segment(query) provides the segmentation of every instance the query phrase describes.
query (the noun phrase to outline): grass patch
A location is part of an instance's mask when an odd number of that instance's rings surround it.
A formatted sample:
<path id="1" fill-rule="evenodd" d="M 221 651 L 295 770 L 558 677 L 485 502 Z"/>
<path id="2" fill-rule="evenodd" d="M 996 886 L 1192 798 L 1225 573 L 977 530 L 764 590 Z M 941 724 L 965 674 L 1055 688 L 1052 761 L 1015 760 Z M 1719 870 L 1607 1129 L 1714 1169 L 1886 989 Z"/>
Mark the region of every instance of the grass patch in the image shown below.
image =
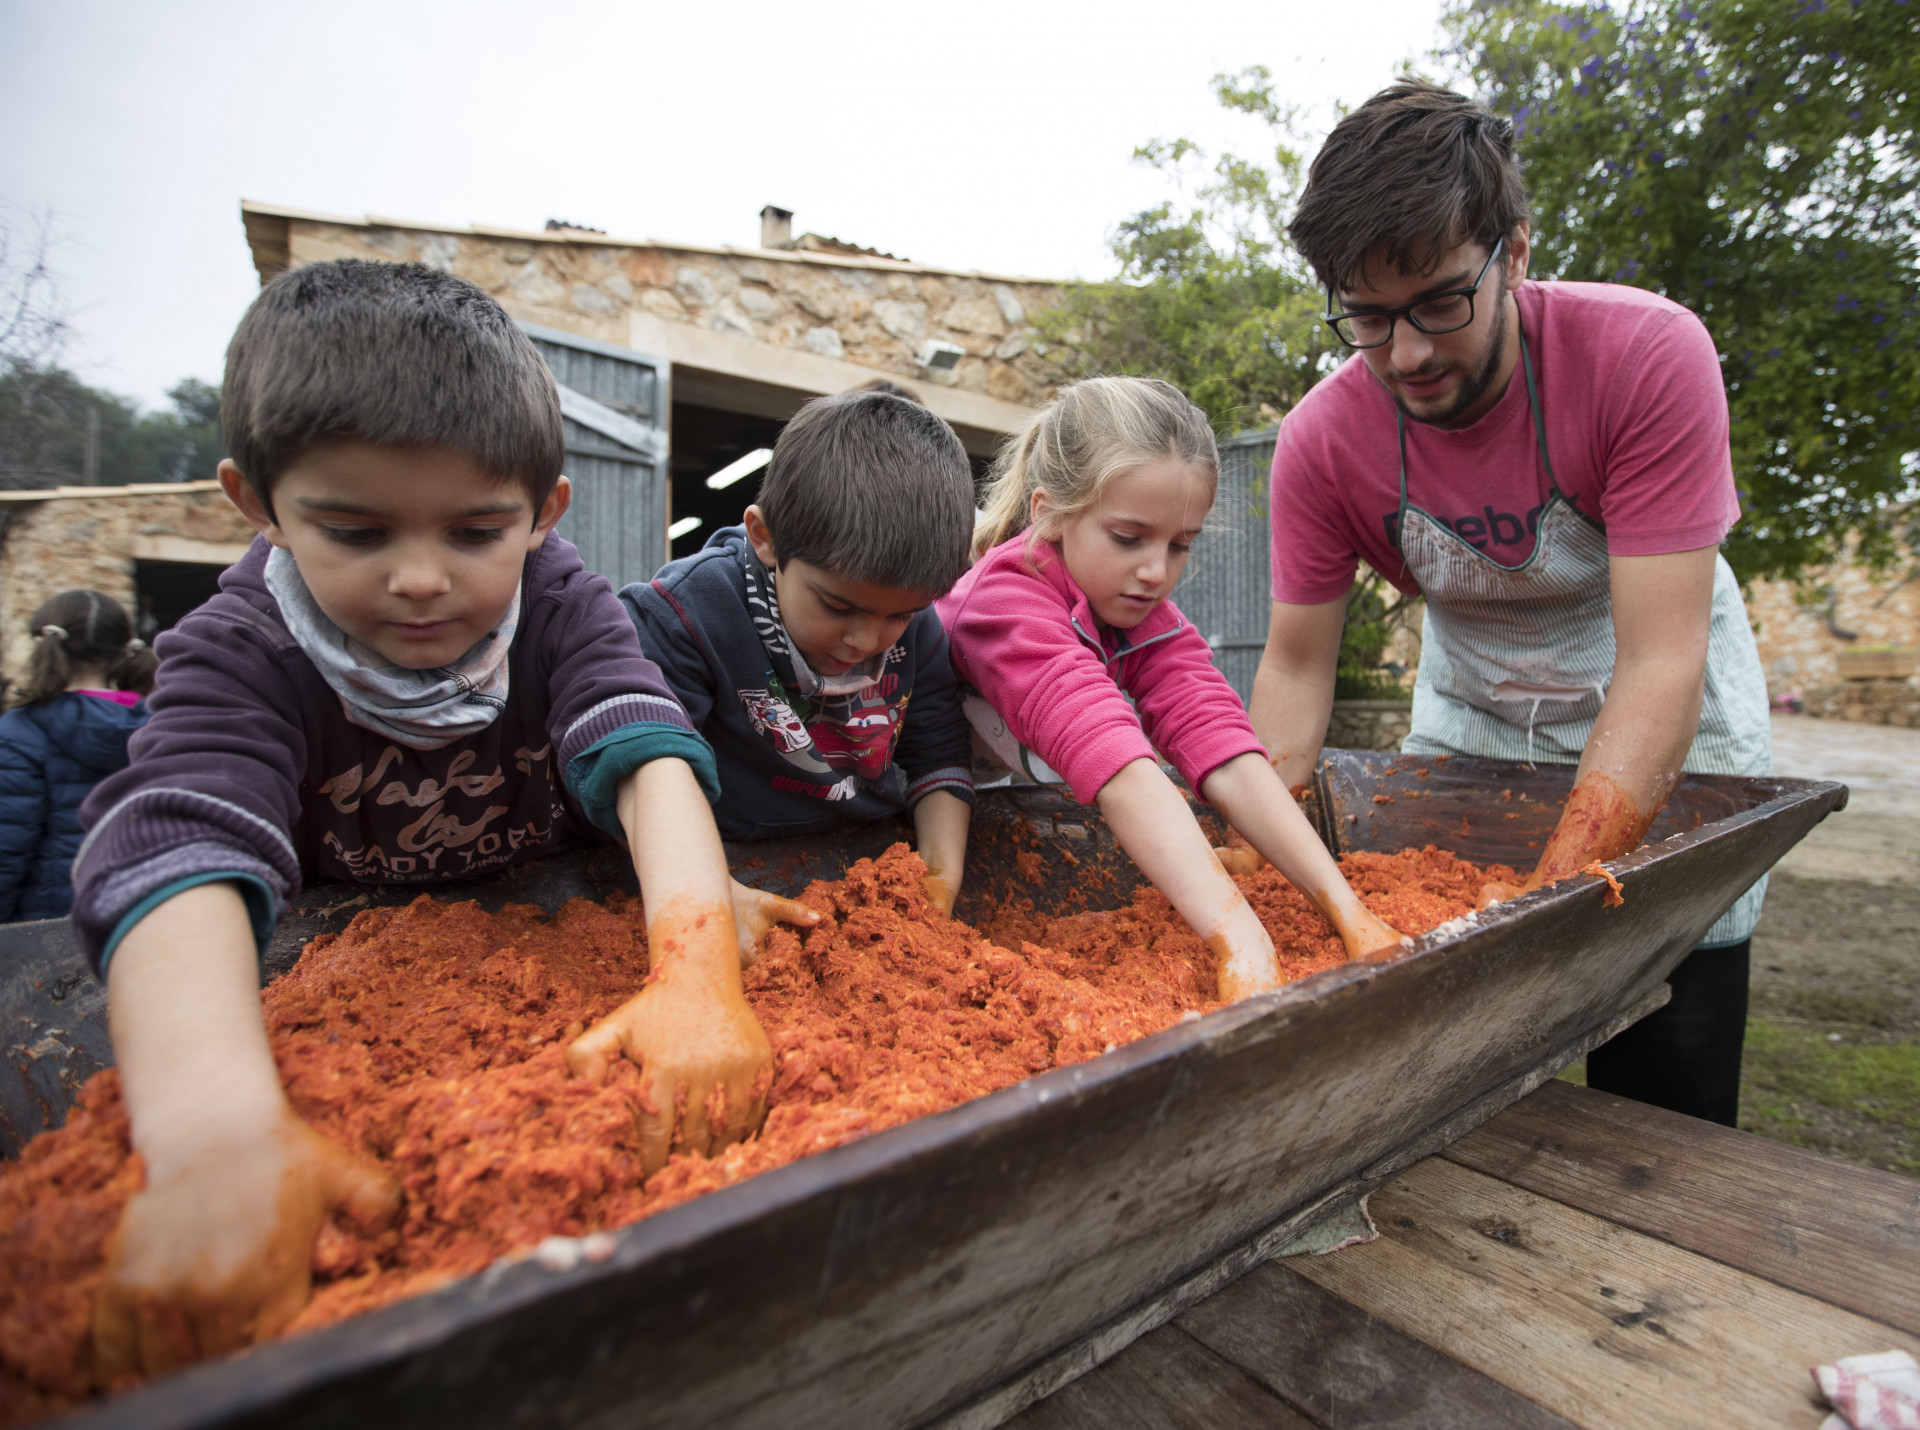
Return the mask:
<path id="1" fill-rule="evenodd" d="M 1920 1177 L 1920 1042 L 1831 1042 L 1825 1032 L 1753 1018 L 1749 1020 L 1743 1072 L 1740 1126 L 1745 1130 L 1862 1164 Z"/>
<path id="2" fill-rule="evenodd" d="M 1749 1020 L 1744 1054 L 1740 1111 L 1742 1130 L 1860 1164 L 1920 1178 L 1920 1041 L 1831 1042 L 1824 1029 L 1789 1026 L 1756 1016 Z M 1582 1059 L 1557 1074 L 1560 1080 L 1585 1086 L 1585 1063 Z"/>

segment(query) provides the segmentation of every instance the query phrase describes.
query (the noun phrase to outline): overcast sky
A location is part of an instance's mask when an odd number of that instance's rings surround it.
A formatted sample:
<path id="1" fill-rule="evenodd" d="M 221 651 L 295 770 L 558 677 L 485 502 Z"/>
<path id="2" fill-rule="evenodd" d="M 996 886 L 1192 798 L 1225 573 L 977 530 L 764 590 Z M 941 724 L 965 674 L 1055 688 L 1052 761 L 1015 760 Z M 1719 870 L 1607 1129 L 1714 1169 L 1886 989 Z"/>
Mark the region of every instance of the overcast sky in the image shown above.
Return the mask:
<path id="1" fill-rule="evenodd" d="M 649 3 L 343 0 L 297 6 L 223 0 L 0 0 L 0 195 L 10 225 L 49 209 L 64 240 L 57 260 L 78 333 L 67 360 L 89 380 L 154 406 L 182 375 L 218 381 L 227 336 L 257 286 L 238 216 L 242 197 L 327 212 L 538 228 L 551 216 L 630 236 L 712 244 L 757 242 L 759 208 L 770 202 L 795 210 L 796 231 L 814 230 L 934 264 L 1057 277 L 1106 276 L 1113 268 L 1105 243 L 1115 221 L 1168 195 L 1163 181 L 1129 161 L 1141 140 L 1184 135 L 1251 151 L 1264 131 L 1217 108 L 1207 89 L 1213 73 L 1265 62 L 1286 94 L 1323 117 L 1333 101 L 1357 102 L 1435 46 L 1440 0 L 1361 0 L 1357 3 L 978 0 L 971 4 Z"/>

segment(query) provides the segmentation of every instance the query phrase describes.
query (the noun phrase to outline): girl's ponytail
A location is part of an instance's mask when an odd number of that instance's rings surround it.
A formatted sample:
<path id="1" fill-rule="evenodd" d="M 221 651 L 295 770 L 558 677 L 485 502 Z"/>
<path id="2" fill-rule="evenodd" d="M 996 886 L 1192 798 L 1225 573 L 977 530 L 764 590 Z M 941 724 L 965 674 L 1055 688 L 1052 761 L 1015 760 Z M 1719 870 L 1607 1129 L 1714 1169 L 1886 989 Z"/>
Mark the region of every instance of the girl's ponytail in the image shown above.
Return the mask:
<path id="1" fill-rule="evenodd" d="M 14 705 L 45 704 L 66 692 L 77 671 L 98 668 L 113 688 L 145 694 L 151 691 L 157 660 L 143 642 L 136 639 L 126 609 L 109 595 L 93 590 L 69 590 L 56 596 L 34 611 L 28 626 L 34 643 L 25 678 L 12 700 Z"/>
<path id="2" fill-rule="evenodd" d="M 977 520 L 972 545 L 972 558 L 977 561 L 984 553 L 1021 532 L 1029 523 L 1033 483 L 1031 455 L 1040 437 L 1043 425 L 1051 409 L 1044 409 L 1031 417 L 1024 428 L 1008 440 L 996 460 L 983 509 Z"/>
<path id="3" fill-rule="evenodd" d="M 148 644 L 136 637 L 129 640 L 123 648 L 120 656 L 106 667 L 105 674 L 111 688 L 136 693 L 144 697 L 153 691 L 158 665 L 158 659 Z"/>
<path id="4" fill-rule="evenodd" d="M 33 646 L 28 660 L 26 676 L 13 701 L 17 705 L 40 704 L 65 691 L 73 673 L 65 647 L 70 634 L 59 625 L 40 621 L 37 611 L 33 627 Z"/>

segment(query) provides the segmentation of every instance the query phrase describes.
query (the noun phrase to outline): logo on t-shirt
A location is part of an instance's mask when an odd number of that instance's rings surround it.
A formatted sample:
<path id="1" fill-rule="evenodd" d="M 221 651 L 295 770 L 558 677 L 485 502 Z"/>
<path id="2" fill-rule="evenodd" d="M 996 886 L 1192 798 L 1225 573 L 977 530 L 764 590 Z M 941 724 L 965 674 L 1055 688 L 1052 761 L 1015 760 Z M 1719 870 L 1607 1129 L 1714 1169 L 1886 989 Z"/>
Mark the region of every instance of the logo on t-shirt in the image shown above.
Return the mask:
<path id="1" fill-rule="evenodd" d="M 1511 512 L 1497 511 L 1490 505 L 1483 505 L 1479 514 L 1449 517 L 1429 512 L 1431 518 L 1477 549 L 1484 550 L 1490 546 L 1507 547 L 1532 546 L 1545 503 L 1533 507 L 1522 517 Z M 1397 549 L 1399 545 L 1398 514 L 1397 508 L 1382 514 L 1382 521 L 1389 544 Z M 1577 499 L 1567 498 L 1568 504 L 1577 508 Z"/>

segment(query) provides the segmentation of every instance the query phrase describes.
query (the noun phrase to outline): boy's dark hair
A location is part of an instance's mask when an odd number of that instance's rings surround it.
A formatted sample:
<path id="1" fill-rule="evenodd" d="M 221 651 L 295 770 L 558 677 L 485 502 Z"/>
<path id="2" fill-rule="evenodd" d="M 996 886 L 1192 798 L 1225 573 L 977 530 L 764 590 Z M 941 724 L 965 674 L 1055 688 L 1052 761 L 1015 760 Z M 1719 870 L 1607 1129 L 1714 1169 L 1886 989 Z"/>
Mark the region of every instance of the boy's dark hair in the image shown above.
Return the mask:
<path id="1" fill-rule="evenodd" d="M 467 281 L 423 266 L 346 259 L 312 264 L 282 274 L 265 287 L 242 318 L 228 349 L 221 407 L 222 432 L 232 459 L 270 512 L 272 485 L 286 467 L 312 448 L 339 441 L 451 449 L 469 455 L 492 479 L 520 482 L 537 510 L 551 491 L 563 466 L 564 436 L 555 383 L 534 345 L 493 299 Z"/>
<path id="2" fill-rule="evenodd" d="M 886 378 L 874 378 L 848 391 L 859 393 L 873 392 L 889 394 L 917 403 L 921 403 L 921 399 L 916 391 Z"/>
<path id="3" fill-rule="evenodd" d="M 1463 95 L 1408 77 L 1375 95 L 1337 124 L 1310 167 L 1309 180 L 1287 232 L 1322 284 L 1337 292 L 1354 288 L 1382 262 L 1407 274 L 1431 274 L 1452 247 L 1475 240 L 1489 247 L 1531 217 L 1511 123 Z"/>
<path id="4" fill-rule="evenodd" d="M 99 669 L 110 688 L 146 695 L 151 692 L 157 663 L 152 651 L 134 636 L 132 624 L 124 607 L 112 597 L 99 591 L 76 589 L 60 593 L 42 604 L 30 617 L 29 630 L 34 642 L 28 661 L 26 678 L 10 698 L 15 705 L 43 705 L 64 694 L 77 669 Z"/>
<path id="5" fill-rule="evenodd" d="M 782 565 L 793 559 L 870 583 L 938 596 L 945 593 L 967 569 L 975 514 L 973 477 L 966 453 L 952 427 L 919 402 L 885 381 L 810 401 L 785 425 L 756 499 Z"/>

